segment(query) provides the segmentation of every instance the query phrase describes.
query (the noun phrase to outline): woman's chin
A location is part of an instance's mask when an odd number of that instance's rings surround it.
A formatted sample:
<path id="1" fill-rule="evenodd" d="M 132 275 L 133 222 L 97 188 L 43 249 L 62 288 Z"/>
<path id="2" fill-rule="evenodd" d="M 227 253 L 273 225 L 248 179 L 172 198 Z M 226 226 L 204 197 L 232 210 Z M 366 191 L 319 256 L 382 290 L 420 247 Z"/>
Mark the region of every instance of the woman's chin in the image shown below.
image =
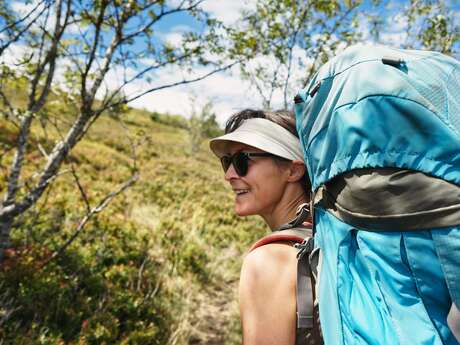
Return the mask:
<path id="1" fill-rule="evenodd" d="M 235 213 L 239 216 L 241 217 L 253 215 L 255 214 L 254 211 L 246 207 L 242 207 L 238 205 L 236 205 L 235 208 Z"/>
<path id="2" fill-rule="evenodd" d="M 259 214 L 259 202 L 253 198 L 252 199 L 251 194 L 247 193 L 236 197 L 235 202 L 235 213 L 239 216 L 243 217 L 244 216 L 248 216 L 255 215 Z"/>

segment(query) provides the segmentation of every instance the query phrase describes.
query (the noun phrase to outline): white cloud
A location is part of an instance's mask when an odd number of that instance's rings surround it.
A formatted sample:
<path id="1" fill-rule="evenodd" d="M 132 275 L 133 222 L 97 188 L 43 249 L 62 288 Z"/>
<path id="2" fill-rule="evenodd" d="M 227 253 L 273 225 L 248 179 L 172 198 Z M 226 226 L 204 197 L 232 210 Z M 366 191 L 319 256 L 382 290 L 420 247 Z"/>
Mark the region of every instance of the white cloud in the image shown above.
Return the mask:
<path id="1" fill-rule="evenodd" d="M 32 10 L 37 5 L 38 1 L 36 1 L 31 3 L 27 3 L 18 1 L 15 1 L 10 5 L 12 10 L 17 13 L 22 15 L 26 14 Z"/>
<path id="2" fill-rule="evenodd" d="M 134 101 L 131 105 L 140 108 L 145 108 L 151 111 L 167 112 L 186 116 L 190 116 L 192 108 L 191 95 L 195 95 L 198 105 L 202 105 L 211 100 L 219 122 L 223 124 L 232 113 L 248 107 L 257 108 L 262 107 L 262 99 L 247 80 L 242 80 L 239 70 L 236 66 L 230 71 L 222 72 L 211 76 L 199 82 L 161 90 L 146 95 Z M 160 86 L 206 74 L 212 67 L 205 67 L 195 68 L 190 75 L 176 66 L 160 70 L 157 74 L 151 75 L 152 83 L 140 80 L 134 82 L 127 86 L 124 92 L 127 96 L 133 96 L 155 86 Z M 241 0 L 218 0 L 208 0 L 203 3 L 203 8 L 219 19 L 228 24 L 238 21 L 241 9 L 253 6 L 253 2 Z M 178 44 L 183 33 L 192 30 L 188 26 L 178 25 L 162 33 L 160 39 L 165 40 L 173 44 Z M 109 72 L 105 80 L 106 87 L 113 90 L 123 81 L 123 72 L 120 68 Z M 279 107 L 282 103 L 282 93 L 278 92 L 274 94 L 273 107 Z M 270 60 L 258 61 L 272 73 L 274 72 L 273 64 Z M 128 70 L 127 73 L 131 76 L 135 75 L 136 70 Z M 97 96 L 102 97 L 105 90 L 100 90 Z M 148 64 L 152 62 L 145 59 L 140 64 Z M 63 82 L 62 78 L 57 77 L 57 82 Z M 295 78 L 300 72 L 296 70 L 294 76 Z M 79 28 L 73 28 L 72 32 L 77 30 Z M 23 54 L 18 52 L 15 56 Z"/>
<path id="3" fill-rule="evenodd" d="M 232 24 L 236 22 L 241 16 L 241 11 L 244 9 L 254 9 L 254 1 L 244 0 L 208 0 L 203 3 L 202 8 L 207 11 L 215 17 L 220 20 L 226 24 Z"/>
<path id="4" fill-rule="evenodd" d="M 0 62 L 5 64 L 10 67 L 17 68 L 22 68 L 19 64 L 19 62 L 29 51 L 25 45 L 16 43 L 17 44 L 11 44 L 7 49 L 0 57 Z"/>
<path id="5" fill-rule="evenodd" d="M 213 75 L 199 82 L 161 90 L 146 95 L 134 101 L 131 105 L 140 108 L 145 108 L 152 111 L 167 112 L 186 116 L 190 116 L 192 110 L 191 95 L 195 95 L 198 105 L 203 105 L 208 101 L 212 101 L 219 122 L 223 124 L 232 113 L 246 107 L 261 107 L 262 99 L 251 88 L 250 83 L 241 79 L 238 68 L 234 68 L 233 70 Z M 175 66 L 162 69 L 155 74 L 151 75 L 152 83 L 148 83 L 143 80 L 138 80 L 126 86 L 124 93 L 128 96 L 136 95 L 152 87 L 164 85 L 206 74 L 211 69 L 203 67 L 193 69 L 192 73 L 188 73 Z M 254 2 L 243 0 L 207 0 L 202 3 L 202 8 L 214 17 L 228 25 L 237 22 L 241 15 L 241 10 L 253 8 Z M 171 28 L 166 32 L 159 33 L 158 37 L 163 41 L 176 46 L 181 43 L 183 33 L 192 31 L 191 27 L 181 24 Z M 123 72 L 120 67 L 109 72 L 105 79 L 105 86 L 113 90 L 123 82 Z M 15 10 L 21 13 L 25 13 L 33 8 L 34 4 L 26 5 L 16 1 Z M 103 96 L 106 91 L 104 87 L 98 93 L 99 98 Z M 79 33 L 79 27 L 73 27 L 70 33 Z M 128 75 L 133 76 L 136 72 L 133 70 L 127 70 Z M 141 63 L 147 65 L 152 62 L 145 59 Z M 178 3 L 183 0 L 177 0 Z"/>
<path id="6" fill-rule="evenodd" d="M 402 32 L 382 32 L 380 35 L 380 42 L 382 42 L 382 44 L 389 45 L 394 47 L 398 47 L 402 45 L 406 42 L 407 37 L 407 33 L 400 31 Z"/>
<path id="7" fill-rule="evenodd" d="M 21 17 L 25 16 L 33 11 L 33 15 L 28 18 L 24 23 L 28 23 L 33 18 L 44 10 L 48 2 L 44 1 L 40 3 L 39 0 L 34 0 L 30 2 L 24 2 L 16 1 L 12 2 L 11 7 L 12 10 Z M 32 28 L 36 28 L 44 25 L 49 31 L 54 27 L 56 20 L 55 11 L 53 6 L 50 6 L 49 12 L 49 16 L 45 17 L 47 18 L 47 22 L 40 21 L 39 25 L 37 23 L 33 24 Z"/>
<path id="8" fill-rule="evenodd" d="M 390 4 L 386 10 L 388 14 L 382 18 L 383 22 L 378 26 L 378 41 L 375 43 L 398 47 L 404 45 L 407 39 L 407 17 L 402 13 L 400 8 L 395 6 L 394 4 Z M 364 14 L 361 14 L 357 30 L 362 36 L 362 41 L 371 43 L 375 41 L 376 38 L 372 36 L 372 23 L 369 17 Z"/>
<path id="9" fill-rule="evenodd" d="M 188 32 L 192 32 L 193 30 L 190 26 L 184 25 L 178 25 L 173 27 L 167 32 L 161 32 L 157 34 L 157 37 L 165 43 L 169 43 L 173 46 L 179 46 L 182 42 L 183 38 L 183 34 Z"/>
<path id="10" fill-rule="evenodd" d="M 255 2 L 250 0 L 205 0 L 201 5 L 202 9 L 208 12 L 214 17 L 222 21 L 226 24 L 232 24 L 240 18 L 240 14 L 242 9 L 251 9 L 255 8 Z M 179 6 L 184 0 L 170 0 L 168 4 L 172 7 Z"/>
<path id="11" fill-rule="evenodd" d="M 163 37 L 163 41 L 175 47 L 181 46 L 180 45 L 183 39 L 183 35 L 180 33 L 176 32 L 172 32 L 172 33 L 165 34 Z"/>
<path id="12" fill-rule="evenodd" d="M 407 17 L 401 13 L 397 13 L 393 16 L 388 16 L 385 25 L 382 26 L 382 29 L 379 35 L 379 41 L 384 44 L 386 44 L 397 47 L 402 46 L 406 42 L 407 38 L 407 25 L 408 27 Z"/>
<path id="13" fill-rule="evenodd" d="M 213 75 L 199 82 L 153 92 L 138 99 L 132 103 L 133 106 L 154 111 L 165 112 L 187 116 L 191 115 L 192 107 L 190 99 L 191 95 L 195 95 L 198 104 L 203 104 L 210 100 L 213 104 L 218 120 L 222 124 L 234 112 L 247 107 L 260 107 L 262 103 L 262 98 L 253 91 L 249 82 L 241 79 L 238 68 L 234 68 L 233 70 Z M 254 2 L 247 0 L 206 0 L 200 6 L 212 16 L 228 25 L 235 23 L 241 18 L 241 10 L 254 8 Z M 206 68 L 194 69 L 191 76 L 175 66 L 164 70 L 153 77 L 154 85 L 163 85 L 187 78 L 204 74 L 210 70 Z M 179 25 L 174 27 L 167 32 L 161 34 L 161 39 L 174 45 L 180 44 L 183 33 L 192 30 L 189 26 Z M 127 94 L 135 94 L 152 86 L 140 81 L 130 85 L 127 89 Z M 178 5 L 181 1 L 173 0 L 171 5 Z"/>
<path id="14" fill-rule="evenodd" d="M 212 101 L 219 123 L 223 124 L 228 117 L 234 112 L 247 107 L 260 107 L 261 102 L 258 96 L 250 90 L 250 86 L 248 82 L 242 80 L 238 75 L 238 71 L 236 68 L 230 72 L 216 74 L 196 83 L 185 85 L 153 92 L 142 97 L 133 102 L 132 106 L 149 110 L 183 115 L 187 117 L 191 115 L 192 109 L 191 97 L 195 95 L 198 105 L 203 105 L 208 101 Z M 178 68 L 170 68 L 155 79 L 155 85 L 162 85 L 174 81 L 181 80 L 184 75 Z M 130 94 L 135 94 L 147 88 L 147 84 L 139 82 L 130 86 L 126 91 Z M 203 75 L 210 70 L 206 68 L 200 68 L 195 71 L 194 75 Z"/>
<path id="15" fill-rule="evenodd" d="M 192 28 L 190 26 L 182 24 L 174 26 L 171 30 L 173 32 L 182 33 L 192 31 Z"/>

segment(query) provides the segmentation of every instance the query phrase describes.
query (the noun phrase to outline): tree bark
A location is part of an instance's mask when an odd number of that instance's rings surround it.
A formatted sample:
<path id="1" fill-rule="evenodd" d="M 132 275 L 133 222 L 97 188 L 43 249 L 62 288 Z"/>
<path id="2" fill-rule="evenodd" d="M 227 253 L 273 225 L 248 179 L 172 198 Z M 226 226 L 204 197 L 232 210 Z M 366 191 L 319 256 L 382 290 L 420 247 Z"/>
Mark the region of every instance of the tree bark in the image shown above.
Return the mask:
<path id="1" fill-rule="evenodd" d="M 13 221 L 13 218 L 6 217 L 4 218 L 0 217 L 0 263 L 3 259 L 5 250 L 6 249 L 10 247 L 10 233 Z"/>

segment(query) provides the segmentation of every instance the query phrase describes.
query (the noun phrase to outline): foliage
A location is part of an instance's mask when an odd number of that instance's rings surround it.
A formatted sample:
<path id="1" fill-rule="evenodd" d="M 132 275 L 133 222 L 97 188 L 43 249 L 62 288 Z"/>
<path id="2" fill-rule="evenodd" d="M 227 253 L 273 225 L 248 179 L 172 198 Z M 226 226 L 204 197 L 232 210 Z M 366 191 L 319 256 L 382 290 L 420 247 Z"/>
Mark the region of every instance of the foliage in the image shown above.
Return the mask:
<path id="1" fill-rule="evenodd" d="M 313 75 L 321 65 L 351 44 L 362 42 L 395 45 L 405 48 L 430 49 L 453 55 L 459 54 L 460 32 L 460 23 L 455 11 L 455 1 L 409 0 L 404 1 L 376 0 L 331 1 L 257 0 L 254 8 L 245 12 L 238 25 L 227 29 L 231 44 L 228 55 L 233 58 L 239 57 L 247 61 L 240 65 L 242 76 L 251 82 L 263 100 L 263 106 L 267 108 L 273 107 L 273 100 L 282 100 L 283 108 L 290 108 L 294 95 Z"/>
<path id="2" fill-rule="evenodd" d="M 423 48 L 438 51 L 447 54 L 455 55 L 459 53 L 458 43 L 460 40 L 460 24 L 455 20 L 456 16 L 453 12 L 452 7 L 449 1 L 427 1 L 419 2 L 411 0 L 406 12 L 408 20 L 406 45 L 411 48 Z"/>
<path id="3" fill-rule="evenodd" d="M 232 193 L 225 187 L 218 162 L 208 150 L 206 138 L 220 134 L 211 102 L 193 113 L 190 119 L 128 108 L 128 102 L 145 93 L 204 78 L 207 74 L 155 85 L 155 76 L 168 66 L 191 71 L 196 65 L 211 68 L 209 74 L 222 70 L 239 61 L 244 76 L 253 82 L 265 99 L 265 106 L 270 106 L 277 92 L 289 106 L 291 93 L 313 74 L 317 67 L 347 45 L 363 39 L 386 43 L 385 28 L 389 22 L 382 9 L 396 2 L 257 0 L 255 9 L 246 11 L 239 25 L 226 29 L 230 42 L 221 41 L 222 26 L 199 7 L 201 1 L 91 1 L 56 0 L 32 2 L 30 16 L 14 13 L 10 2 L 0 2 L 0 113 L 0 190 L 3 196 L 0 212 L 1 231 L 9 240 L 4 259 L 0 264 L 0 344 L 240 344 L 240 333 L 235 294 L 241 257 L 250 243 L 262 235 L 266 228 L 259 219 L 237 219 L 233 213 Z M 436 49 L 455 55 L 458 51 L 459 28 L 445 1 L 412 1 L 398 3 L 401 7 L 397 12 L 406 31 L 403 46 Z M 187 13 L 210 30 L 184 33 L 180 44 L 173 45 L 157 38 L 158 22 L 179 12 Z M 82 222 L 98 204 L 139 171 L 139 181 L 96 218 L 89 217 L 81 228 Z M 136 94 L 125 92 L 125 86 L 140 80 L 145 87 Z M 14 45 L 27 48 L 26 54 L 13 55 L 13 65 L 6 58 Z M 110 88 L 113 75 L 121 76 L 119 88 Z M 12 206 L 20 211 L 6 216 Z M 369 25 L 361 28 L 362 16 Z M 266 67 L 275 62 L 273 71 Z"/>
<path id="4" fill-rule="evenodd" d="M 293 94 L 293 82 L 297 88 L 310 78 L 317 68 L 329 58 L 341 45 L 354 43 L 360 38 L 360 33 L 353 29 L 354 21 L 360 1 L 326 1 L 258 0 L 254 10 L 246 11 L 244 19 L 239 27 L 229 28 L 228 33 L 233 42 L 230 57 L 243 56 L 251 62 L 240 66 L 243 76 L 250 80 L 264 100 L 264 107 L 269 108 L 276 93 L 281 94 L 283 101 L 284 108 L 288 108 L 292 98 L 287 97 Z"/>
<path id="5" fill-rule="evenodd" d="M 141 168 L 140 181 L 125 193 L 123 198 L 115 199 L 110 208 L 89 223 L 82 234 L 61 255 L 43 267 L 49 257 L 75 230 L 78 219 L 86 211 L 70 175 L 63 175 L 36 209 L 20 218 L 20 222 L 12 234 L 13 247 L 7 251 L 6 258 L 0 267 L 4 303 L 0 308 L 0 319 L 10 311 L 0 330 L 0 339 L 7 344 L 239 344 L 239 325 L 235 295 L 241 257 L 249 244 L 264 233 L 266 227 L 257 219 L 240 220 L 233 214 L 233 195 L 223 182 L 220 165 L 204 143 L 193 156 L 189 156 L 189 141 L 186 130 L 151 121 L 151 115 L 144 111 L 130 110 L 120 117 L 103 116 L 74 150 L 70 161 L 63 166 L 64 171 L 73 163 L 80 176 L 82 186 L 92 185 L 90 202 L 109 191 L 112 185 L 124 180 L 129 173 L 124 167 L 131 157 L 126 144 L 118 143 L 121 121 L 143 145 L 138 148 L 138 163 Z M 9 131 L 0 126 L 0 141 L 12 145 Z M 32 132 L 39 131 L 41 127 L 35 126 Z"/>
<path id="6" fill-rule="evenodd" d="M 205 104 L 204 104 L 200 110 L 196 110 L 196 100 L 192 100 L 192 114 L 188 122 L 188 132 L 190 140 L 190 148 L 192 154 L 196 153 L 199 149 L 203 139 L 215 137 L 223 133 L 222 131 L 217 123 L 215 114 L 212 109 L 213 105 L 211 101 L 209 101 Z"/>
<path id="7" fill-rule="evenodd" d="M 103 113 L 116 117 L 126 112 L 128 103 L 144 95 L 162 89 L 201 80 L 210 75 L 229 68 L 234 62 L 223 63 L 218 55 L 222 50 L 216 28 L 221 24 L 201 8 L 201 0 L 167 1 L 145 0 L 109 0 L 99 1 L 53 0 L 30 3 L 26 1 L 13 6 L 3 2 L 0 8 L 0 34 L 4 34 L 0 42 L 0 114 L 4 120 L 17 127 L 17 142 L 6 152 L 2 152 L 8 162 L 6 185 L 0 206 L 0 261 L 4 250 L 8 248 L 11 230 L 20 216 L 35 206 L 51 184 L 59 175 L 60 168 L 69 157 L 72 151 Z M 201 32 L 187 32 L 182 35 L 179 43 L 174 44 L 158 36 L 159 22 L 179 14 L 187 15 L 199 26 L 207 28 Z M 116 191 L 111 191 L 94 206 L 89 205 L 80 227 L 84 226 L 89 219 L 108 205 L 112 199 L 134 183 L 138 178 L 135 151 L 132 149 L 132 173 Z M 195 67 L 210 66 L 203 74 L 188 73 L 189 78 L 158 82 L 154 77 L 168 67 L 191 72 Z M 11 89 L 21 82 L 26 90 L 25 101 L 18 103 Z M 29 167 L 25 157 L 32 146 L 43 157 Z M 31 127 L 38 122 L 44 130 L 38 141 L 32 137 Z M 53 102 L 60 98 L 64 99 L 62 106 L 54 107 Z M 33 172 L 27 179 L 23 178 L 31 168 Z M 85 200 L 85 191 L 80 187 L 80 192 Z"/>
<path id="8" fill-rule="evenodd" d="M 156 112 L 152 112 L 150 115 L 152 121 L 160 123 L 166 125 L 182 129 L 187 129 L 188 127 L 188 123 L 187 119 L 183 116 L 180 115 L 164 114 Z"/>

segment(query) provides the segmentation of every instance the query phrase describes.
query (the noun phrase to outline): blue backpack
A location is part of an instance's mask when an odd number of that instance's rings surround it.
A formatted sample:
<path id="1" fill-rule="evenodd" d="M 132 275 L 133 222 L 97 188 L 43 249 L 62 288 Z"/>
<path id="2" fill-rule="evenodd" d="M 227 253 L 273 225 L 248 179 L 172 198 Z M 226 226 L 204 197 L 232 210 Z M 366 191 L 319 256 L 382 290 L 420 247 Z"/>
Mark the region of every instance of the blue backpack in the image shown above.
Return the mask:
<path id="1" fill-rule="evenodd" d="M 452 345 L 460 342 L 458 311 L 460 307 L 460 63 L 454 59 L 436 52 L 396 49 L 380 46 L 361 45 L 349 48 L 322 66 L 311 82 L 294 98 L 297 126 L 312 187 L 312 203 L 315 246 L 320 249 L 319 277 L 316 283 L 321 326 L 325 344 L 427 344 Z"/>

